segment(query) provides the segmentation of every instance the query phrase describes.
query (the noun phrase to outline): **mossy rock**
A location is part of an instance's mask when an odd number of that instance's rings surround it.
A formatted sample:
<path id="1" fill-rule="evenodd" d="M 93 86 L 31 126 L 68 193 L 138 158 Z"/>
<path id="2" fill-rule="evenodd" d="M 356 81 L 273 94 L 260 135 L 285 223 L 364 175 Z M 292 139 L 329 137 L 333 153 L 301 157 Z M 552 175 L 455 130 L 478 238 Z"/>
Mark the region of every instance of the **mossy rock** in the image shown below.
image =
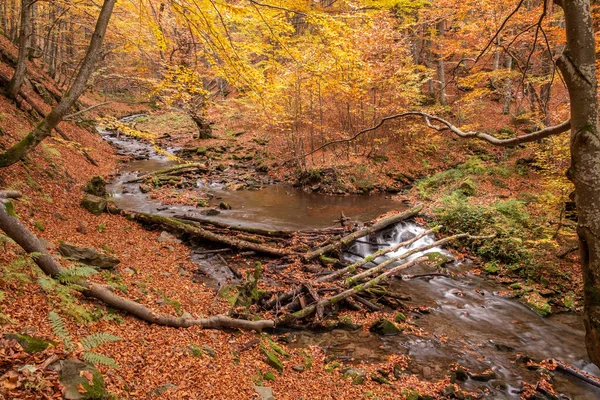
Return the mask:
<path id="1" fill-rule="evenodd" d="M 232 208 L 230 204 L 225 202 L 221 202 L 219 205 L 219 208 L 223 210 L 231 210 Z"/>
<path id="2" fill-rule="evenodd" d="M 262 346 L 261 351 L 265 357 L 264 362 L 268 365 L 272 367 L 277 370 L 280 374 L 283 373 L 284 367 L 283 363 L 281 361 L 275 352 L 272 352 L 263 347 Z"/>
<path id="3" fill-rule="evenodd" d="M 397 323 L 405 322 L 407 318 L 402 312 L 397 312 L 394 317 L 394 321 Z"/>
<path id="4" fill-rule="evenodd" d="M 428 262 L 435 264 L 437 267 L 441 267 L 454 261 L 454 259 L 445 255 L 440 252 L 432 252 L 425 254 L 428 258 Z"/>
<path id="5" fill-rule="evenodd" d="M 378 333 L 386 336 L 397 335 L 403 331 L 399 328 L 392 322 L 386 319 L 380 319 L 371 325 L 370 330 L 372 332 Z"/>
<path id="6" fill-rule="evenodd" d="M 100 215 L 106 210 L 107 204 L 107 200 L 101 197 L 89 194 L 86 194 L 81 201 L 81 205 L 83 208 L 96 215 Z"/>
<path id="7" fill-rule="evenodd" d="M 100 197 L 104 197 L 107 195 L 106 186 L 106 181 L 102 177 L 98 176 L 94 176 L 83 189 L 84 192 L 92 195 Z"/>
<path id="8" fill-rule="evenodd" d="M 477 188 L 474 182 L 470 179 L 467 179 L 462 182 L 458 188 L 458 191 L 465 196 L 470 197 L 475 196 L 477 192 Z"/>
<path id="9" fill-rule="evenodd" d="M 93 365 L 76 360 L 67 360 L 62 362 L 59 378 L 61 383 L 65 386 L 64 399 L 75 400 L 83 399 L 92 400 L 100 400 L 108 398 L 108 393 L 105 387 L 103 377 Z M 89 381 L 86 375 L 92 377 Z"/>
<path id="10" fill-rule="evenodd" d="M 8 333 L 4 335 L 5 339 L 12 340 L 16 340 L 25 352 L 32 354 L 44 351 L 47 347 L 51 345 L 55 346 L 55 342 L 48 340 L 41 339 L 30 336 L 29 335 L 13 333 Z"/>
<path id="11" fill-rule="evenodd" d="M 486 263 L 484 267 L 484 271 L 488 274 L 497 274 L 501 269 L 501 268 L 498 264 L 491 262 L 490 263 Z"/>

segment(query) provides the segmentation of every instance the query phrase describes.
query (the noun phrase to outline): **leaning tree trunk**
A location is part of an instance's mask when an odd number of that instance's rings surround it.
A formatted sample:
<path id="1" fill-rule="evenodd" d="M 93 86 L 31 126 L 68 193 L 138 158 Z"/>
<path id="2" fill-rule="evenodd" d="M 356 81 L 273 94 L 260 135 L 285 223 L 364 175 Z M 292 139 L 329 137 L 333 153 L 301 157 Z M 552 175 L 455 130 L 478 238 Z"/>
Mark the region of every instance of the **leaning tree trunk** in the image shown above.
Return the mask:
<path id="1" fill-rule="evenodd" d="M 70 89 L 65 94 L 56 106 L 29 134 L 18 143 L 13 146 L 4 153 L 0 155 L 0 167 L 4 167 L 12 165 L 22 159 L 25 155 L 39 144 L 44 139 L 50 135 L 52 131 L 60 122 L 87 87 L 87 82 L 95 68 L 95 64 L 101 53 L 102 44 L 109 20 L 116 0 L 105 0 L 103 5 L 87 52 L 77 76 Z"/>
<path id="2" fill-rule="evenodd" d="M 21 20 L 19 44 L 19 52 L 14 74 L 6 90 L 7 97 L 14 100 L 18 95 L 25 78 L 26 73 L 28 56 L 31 27 L 32 24 L 30 8 L 33 2 L 32 0 L 21 0 Z"/>
<path id="3" fill-rule="evenodd" d="M 598 112 L 595 43 L 589 0 L 563 0 L 561 5 L 565 14 L 567 44 L 563 53 L 558 61 L 558 65 L 565 79 L 570 96 L 571 128 L 571 165 L 567 173 L 568 177 L 575 184 L 575 198 L 578 214 L 578 223 L 577 228 L 584 284 L 584 319 L 586 330 L 586 345 L 588 354 L 594 363 L 600 367 L 600 134 L 598 126 Z"/>

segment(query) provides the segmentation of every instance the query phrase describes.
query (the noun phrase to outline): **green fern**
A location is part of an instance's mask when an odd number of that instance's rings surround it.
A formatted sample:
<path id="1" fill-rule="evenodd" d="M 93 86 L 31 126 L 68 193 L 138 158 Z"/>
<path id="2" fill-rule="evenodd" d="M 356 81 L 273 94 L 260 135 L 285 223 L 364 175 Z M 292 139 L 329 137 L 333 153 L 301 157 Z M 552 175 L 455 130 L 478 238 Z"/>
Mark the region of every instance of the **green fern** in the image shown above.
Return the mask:
<path id="1" fill-rule="evenodd" d="M 106 343 L 113 342 L 121 340 L 121 338 L 117 336 L 104 332 L 100 332 L 98 333 L 90 334 L 81 340 L 84 350 L 90 350 Z"/>
<path id="2" fill-rule="evenodd" d="M 56 336 L 64 343 L 67 350 L 71 352 L 74 348 L 72 341 L 72 337 L 68 331 L 64 322 L 60 316 L 56 312 L 52 311 L 48 314 L 48 319 L 51 325 L 53 331 Z"/>
<path id="3" fill-rule="evenodd" d="M 90 277 L 98 272 L 94 268 L 87 266 L 78 266 L 62 270 L 57 277 L 59 282 L 64 283 L 76 283 L 84 278 Z"/>
<path id="4" fill-rule="evenodd" d="M 83 359 L 88 362 L 95 365 L 100 364 L 108 366 L 116 369 L 120 369 L 119 368 L 115 361 L 111 358 L 107 356 L 93 352 L 83 352 Z"/>

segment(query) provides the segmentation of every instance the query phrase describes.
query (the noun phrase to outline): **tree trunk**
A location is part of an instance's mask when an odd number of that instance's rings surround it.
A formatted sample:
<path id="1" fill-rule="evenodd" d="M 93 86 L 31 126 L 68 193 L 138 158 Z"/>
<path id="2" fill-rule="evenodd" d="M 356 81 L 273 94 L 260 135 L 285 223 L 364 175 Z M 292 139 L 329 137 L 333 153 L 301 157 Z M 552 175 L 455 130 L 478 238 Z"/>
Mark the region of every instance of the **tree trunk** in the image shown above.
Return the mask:
<path id="1" fill-rule="evenodd" d="M 27 67 L 30 34 L 31 30 L 31 13 L 30 8 L 33 0 L 21 0 L 21 20 L 19 44 L 19 53 L 17 63 L 14 74 L 8 85 L 6 92 L 7 97 L 14 100 L 19 93 L 25 78 Z"/>
<path id="2" fill-rule="evenodd" d="M 510 110 L 512 99 L 512 81 L 510 77 L 507 77 L 504 87 L 504 95 L 503 114 L 507 115 L 510 114 Z M 510 73 L 512 69 L 512 58 L 509 54 L 506 59 L 505 64 L 506 70 Z"/>
<path id="3" fill-rule="evenodd" d="M 116 0 L 105 0 L 103 5 L 87 52 L 77 76 L 69 91 L 67 91 L 55 108 L 21 141 L 10 148 L 4 153 L 0 155 L 0 167 L 4 167 L 12 165 L 22 159 L 25 155 L 39 144 L 44 139 L 50 135 L 52 131 L 69 111 L 70 109 L 87 87 L 87 82 L 95 67 L 95 64 L 101 52 L 102 44 L 109 20 Z"/>
<path id="4" fill-rule="evenodd" d="M 557 62 L 566 82 L 570 98 L 571 126 L 571 166 L 566 174 L 575 186 L 575 198 L 578 215 L 578 224 L 577 228 L 584 284 L 584 320 L 586 331 L 586 344 L 588 355 L 595 364 L 600 366 L 600 133 L 598 127 L 598 112 L 595 43 L 589 0 L 563 0 L 561 5 L 564 10 L 567 42 L 563 53 Z"/>
<path id="5" fill-rule="evenodd" d="M 442 49 L 440 46 L 439 51 L 437 63 L 437 70 L 439 86 L 439 103 L 443 106 L 447 106 L 446 83 L 445 72 L 444 68 L 445 68 L 443 56 L 441 55 Z M 445 35 L 445 21 L 441 20 L 437 25 L 439 36 L 441 38 Z"/>

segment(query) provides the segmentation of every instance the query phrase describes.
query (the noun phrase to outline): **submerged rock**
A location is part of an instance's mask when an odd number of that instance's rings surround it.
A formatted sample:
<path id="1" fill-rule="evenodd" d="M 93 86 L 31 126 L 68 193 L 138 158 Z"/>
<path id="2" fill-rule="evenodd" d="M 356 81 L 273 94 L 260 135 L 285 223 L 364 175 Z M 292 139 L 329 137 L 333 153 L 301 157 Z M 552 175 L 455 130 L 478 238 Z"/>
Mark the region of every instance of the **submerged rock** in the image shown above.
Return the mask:
<path id="1" fill-rule="evenodd" d="M 91 248 L 75 246 L 73 244 L 62 242 L 59 247 L 59 251 L 63 256 L 93 267 L 100 269 L 112 269 L 120 263 L 120 260 L 112 256 L 100 253 Z"/>

